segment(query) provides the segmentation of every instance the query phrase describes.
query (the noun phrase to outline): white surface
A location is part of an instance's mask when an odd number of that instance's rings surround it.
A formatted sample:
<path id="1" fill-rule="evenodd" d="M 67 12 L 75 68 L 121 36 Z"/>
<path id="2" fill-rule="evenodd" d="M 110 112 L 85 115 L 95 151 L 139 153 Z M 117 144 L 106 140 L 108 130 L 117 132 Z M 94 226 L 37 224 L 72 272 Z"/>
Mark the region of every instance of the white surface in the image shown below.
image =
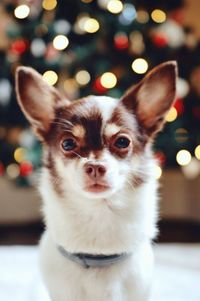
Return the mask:
<path id="1" fill-rule="evenodd" d="M 152 301 L 200 301 L 200 244 L 180 245 L 182 244 L 168 244 L 166 245 L 157 245 L 155 248 L 156 261 L 155 276 L 155 287 Z M 0 301 L 50 301 L 42 284 L 39 272 L 38 263 L 38 252 L 37 247 L 0 247 Z"/>

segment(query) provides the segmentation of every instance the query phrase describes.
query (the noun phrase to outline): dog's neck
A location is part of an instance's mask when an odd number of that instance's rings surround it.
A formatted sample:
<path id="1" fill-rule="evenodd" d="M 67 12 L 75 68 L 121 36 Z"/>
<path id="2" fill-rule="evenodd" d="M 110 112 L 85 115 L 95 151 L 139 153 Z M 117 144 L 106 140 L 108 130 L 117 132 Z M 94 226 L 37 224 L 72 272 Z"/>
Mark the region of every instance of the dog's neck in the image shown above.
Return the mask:
<path id="1" fill-rule="evenodd" d="M 61 246 L 57 246 L 57 248 L 61 255 L 65 257 L 67 259 L 85 268 L 101 268 L 109 266 L 117 263 L 123 261 L 131 256 L 131 253 L 112 254 L 106 255 L 89 254 L 79 253 L 71 253 L 66 250 Z"/>

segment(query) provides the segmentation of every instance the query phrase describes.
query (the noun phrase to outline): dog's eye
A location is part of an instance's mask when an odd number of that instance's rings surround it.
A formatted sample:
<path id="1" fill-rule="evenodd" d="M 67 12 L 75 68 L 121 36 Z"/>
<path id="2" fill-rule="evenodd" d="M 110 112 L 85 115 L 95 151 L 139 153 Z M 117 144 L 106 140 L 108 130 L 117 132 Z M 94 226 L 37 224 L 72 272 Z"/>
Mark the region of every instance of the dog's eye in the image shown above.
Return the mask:
<path id="1" fill-rule="evenodd" d="M 76 148 L 77 145 L 75 140 L 73 138 L 70 138 L 66 139 L 63 141 L 61 145 L 62 145 L 62 148 L 66 151 L 70 151 Z"/>
<path id="2" fill-rule="evenodd" d="M 130 143 L 130 140 L 126 137 L 120 137 L 118 138 L 117 138 L 114 144 L 115 147 L 119 148 L 123 148 L 123 149 L 128 147 Z"/>

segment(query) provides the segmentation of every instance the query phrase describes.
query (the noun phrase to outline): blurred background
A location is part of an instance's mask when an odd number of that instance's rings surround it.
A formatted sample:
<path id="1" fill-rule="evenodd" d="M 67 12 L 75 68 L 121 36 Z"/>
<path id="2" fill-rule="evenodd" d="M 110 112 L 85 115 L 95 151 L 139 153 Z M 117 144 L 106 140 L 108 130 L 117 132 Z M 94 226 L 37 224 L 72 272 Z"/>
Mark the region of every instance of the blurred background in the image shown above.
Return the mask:
<path id="1" fill-rule="evenodd" d="M 67 0 L 63 1 L 49 0 L 37 0 L 21 1 L 1 0 L 0 5 L 0 241 L 0 245 L 23 244 L 36 244 L 43 229 L 40 207 L 40 197 L 35 188 L 41 165 L 41 147 L 18 107 L 14 89 L 14 76 L 17 65 L 31 66 L 39 71 L 50 85 L 56 85 L 64 95 L 72 100 L 90 94 L 100 95 L 104 94 L 114 97 L 120 97 L 128 87 L 141 79 L 152 67 L 167 60 L 177 60 L 179 67 L 179 75 L 177 87 L 177 98 L 173 107 L 166 118 L 167 122 L 165 129 L 159 136 L 155 144 L 155 155 L 159 163 L 155 170 L 155 177 L 159 179 L 161 184 L 160 192 L 161 196 L 160 207 L 160 233 L 158 241 L 173 242 L 200 242 L 200 24 L 199 20 L 200 8 L 200 1 L 192 0 L 124 0 Z"/>

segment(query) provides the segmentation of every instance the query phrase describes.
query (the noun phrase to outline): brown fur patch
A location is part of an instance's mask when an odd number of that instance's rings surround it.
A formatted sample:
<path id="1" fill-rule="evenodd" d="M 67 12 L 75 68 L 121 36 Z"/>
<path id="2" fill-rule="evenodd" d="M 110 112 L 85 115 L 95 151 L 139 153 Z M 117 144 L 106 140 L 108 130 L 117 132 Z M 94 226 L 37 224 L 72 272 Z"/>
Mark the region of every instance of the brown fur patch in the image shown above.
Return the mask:
<path id="1" fill-rule="evenodd" d="M 47 168 L 49 171 L 51 179 L 51 182 L 54 188 L 54 189 L 58 195 L 62 197 L 64 194 L 63 190 L 62 189 L 62 180 L 57 172 L 55 165 L 55 164 L 52 153 L 51 152 L 51 148 L 49 148 L 47 152 L 43 154 L 43 167 Z"/>
<path id="2" fill-rule="evenodd" d="M 113 123 L 120 127 L 121 127 L 123 133 L 126 133 L 130 135 L 132 139 L 133 149 L 133 153 L 136 154 L 141 153 L 144 149 L 145 145 L 147 141 L 147 136 L 141 131 L 137 122 L 137 120 L 133 114 L 134 113 L 129 112 L 123 105 L 119 105 L 114 111 L 111 118 L 109 122 Z"/>
<path id="3" fill-rule="evenodd" d="M 137 188 L 146 183 L 147 181 L 147 179 L 141 176 L 133 176 L 132 181 L 134 187 Z"/>
<path id="4" fill-rule="evenodd" d="M 60 151 L 60 146 L 62 141 L 68 138 L 75 138 L 77 142 L 77 148 L 70 152 L 70 151 L 63 152 L 64 154 L 64 158 L 74 158 L 78 156 L 84 157 L 88 157 L 91 152 L 95 152 L 99 156 L 100 151 L 102 151 L 104 143 L 102 135 L 102 118 L 101 113 L 96 106 L 91 104 L 89 100 L 82 99 L 73 103 L 69 106 L 57 109 L 56 112 L 56 117 L 52 124 L 46 139 L 47 144 L 55 150 L 53 151 Z M 78 127 L 82 128 L 82 134 L 84 131 L 84 137 L 74 135 L 74 129 L 77 129 Z"/>
<path id="5" fill-rule="evenodd" d="M 92 152 L 96 158 L 100 158 L 103 148 L 107 147 L 113 155 L 115 155 L 119 158 L 131 157 L 132 154 L 137 154 L 142 152 L 144 148 L 146 140 L 146 135 L 143 136 L 139 130 L 137 122 L 133 114 L 132 114 L 122 105 L 117 106 L 107 124 L 114 124 L 121 129 L 120 134 L 127 134 L 132 142 L 129 148 L 125 149 L 119 149 L 113 146 L 113 142 L 116 138 L 116 135 L 109 137 L 104 136 L 103 130 L 103 118 L 99 109 L 90 103 L 90 100 L 85 99 L 81 99 L 66 107 L 60 108 L 56 111 L 56 117 L 52 124 L 48 135 L 47 136 L 47 144 L 51 146 L 56 151 L 60 151 L 60 145 L 63 140 L 72 137 L 76 138 L 77 142 L 77 148 L 70 152 L 66 151 L 64 154 L 63 159 L 70 159 L 78 157 L 76 156 L 88 157 Z M 84 137 L 73 137 L 73 129 L 80 126 L 85 133 Z"/>

